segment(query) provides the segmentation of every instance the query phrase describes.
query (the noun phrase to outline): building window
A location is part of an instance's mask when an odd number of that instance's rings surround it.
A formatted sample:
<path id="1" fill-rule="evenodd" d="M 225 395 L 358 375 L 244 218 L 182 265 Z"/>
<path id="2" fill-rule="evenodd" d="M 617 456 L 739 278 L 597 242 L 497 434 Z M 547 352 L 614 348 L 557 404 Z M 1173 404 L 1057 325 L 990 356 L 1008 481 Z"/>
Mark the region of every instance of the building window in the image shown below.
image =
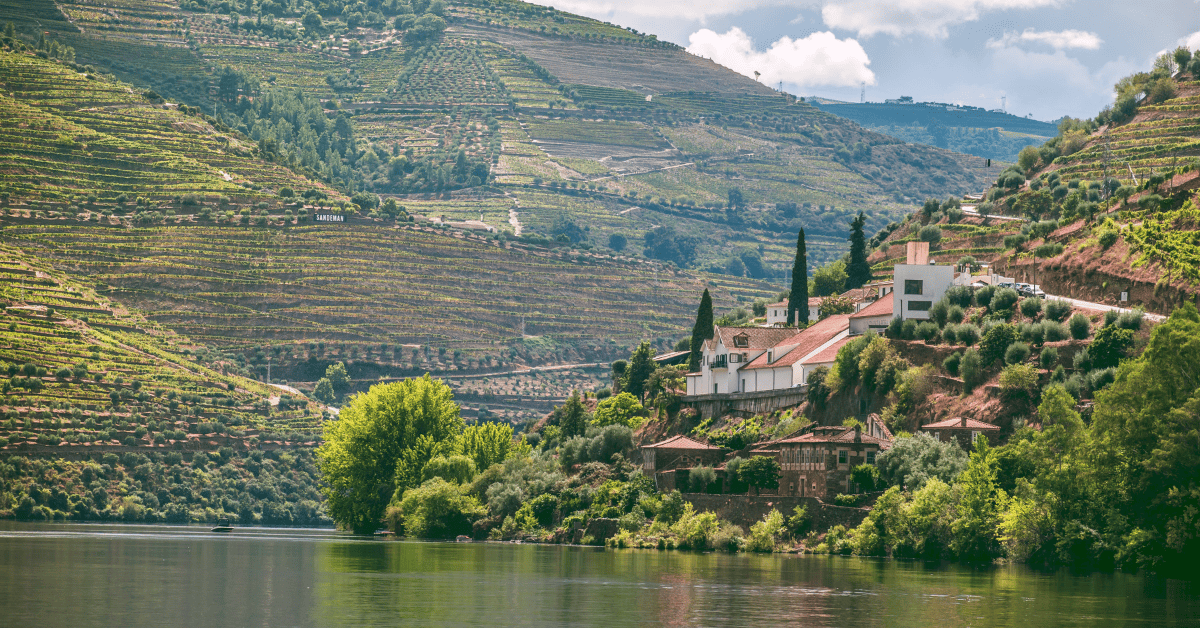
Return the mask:
<path id="1" fill-rule="evenodd" d="M 845 450 L 838 450 L 838 464 L 841 465 L 847 464 L 848 460 L 848 452 Z"/>
<path id="2" fill-rule="evenodd" d="M 913 311 L 920 311 L 924 312 L 930 310 L 932 305 L 932 301 L 908 301 L 908 310 Z"/>
<path id="3" fill-rule="evenodd" d="M 923 294 L 923 280 L 904 280 L 904 295 L 919 295 Z"/>
<path id="4" fill-rule="evenodd" d="M 739 335 L 734 337 L 734 346 L 740 348 L 747 348 L 749 344 L 749 339 L 747 335 Z"/>
<path id="5" fill-rule="evenodd" d="M 868 451 L 866 454 L 866 463 L 871 465 L 875 465 L 876 455 L 876 451 Z"/>

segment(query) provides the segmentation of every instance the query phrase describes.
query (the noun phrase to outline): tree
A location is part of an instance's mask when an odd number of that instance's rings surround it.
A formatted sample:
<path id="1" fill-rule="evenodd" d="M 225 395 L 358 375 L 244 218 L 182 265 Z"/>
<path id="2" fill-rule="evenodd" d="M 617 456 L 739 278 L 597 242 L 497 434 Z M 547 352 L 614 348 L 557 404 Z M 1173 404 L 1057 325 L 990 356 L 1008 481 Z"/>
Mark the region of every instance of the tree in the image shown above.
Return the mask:
<path id="1" fill-rule="evenodd" d="M 436 15 L 427 13 L 416 19 L 410 27 L 405 36 L 409 41 L 416 43 L 422 43 L 429 42 L 441 36 L 446 28 L 446 23 L 444 19 Z"/>
<path id="2" fill-rule="evenodd" d="M 851 224 L 850 246 L 850 259 L 846 267 L 847 279 L 845 285 L 846 289 L 856 289 L 869 282 L 872 278 L 870 265 L 867 260 L 867 250 L 864 232 L 865 216 L 861 211 Z"/>
<path id="3" fill-rule="evenodd" d="M 728 190 L 728 205 L 732 208 L 743 208 L 745 203 L 743 194 L 740 188 L 735 187 Z"/>
<path id="4" fill-rule="evenodd" d="M 587 412 L 583 404 L 578 390 L 575 390 L 562 407 L 559 422 L 559 426 L 564 439 L 576 436 L 581 436 L 586 432 Z"/>
<path id="5" fill-rule="evenodd" d="M 903 486 L 906 490 L 918 490 L 929 480 L 935 478 L 950 483 L 967 467 L 967 454 L 954 442 L 945 443 L 923 431 L 911 437 L 897 439 L 892 448 L 878 456 L 876 464 L 880 471 L 881 480 L 889 485 Z"/>
<path id="6" fill-rule="evenodd" d="M 471 532 L 474 521 L 488 513 L 475 497 L 465 494 L 462 487 L 438 477 L 430 480 L 419 487 L 406 492 L 395 508 L 389 510 L 389 521 L 397 521 L 402 515 L 404 532 L 409 536 L 427 538 L 451 538 Z"/>
<path id="7" fill-rule="evenodd" d="M 619 252 L 623 251 L 626 247 L 628 242 L 626 236 L 618 233 L 614 233 L 609 236 L 608 245 L 610 249 Z"/>
<path id="8" fill-rule="evenodd" d="M 646 382 L 654 370 L 653 351 L 649 342 L 642 342 L 632 354 L 626 376 L 624 390 L 634 395 L 640 401 L 644 401 L 646 389 Z"/>
<path id="9" fill-rule="evenodd" d="M 712 300 L 707 287 L 703 292 L 692 333 L 688 366 L 688 372 L 694 372 L 699 371 L 701 367 L 702 352 L 704 341 L 713 338 L 714 333 L 713 324 L 713 313 Z"/>
<path id="10" fill-rule="evenodd" d="M 807 326 L 809 320 L 808 297 L 808 280 L 805 235 L 804 229 L 800 228 L 798 235 L 796 253 L 792 270 L 792 280 L 788 300 L 787 325 L 792 326 Z"/>
<path id="11" fill-rule="evenodd" d="M 344 363 L 338 362 L 327 367 L 325 374 L 325 379 L 328 380 L 334 391 L 339 396 L 345 393 L 349 389 L 350 379 Z"/>
<path id="12" fill-rule="evenodd" d="M 449 386 L 426 375 L 421 378 L 372 386 L 366 393 L 358 395 L 341 410 L 338 419 L 325 423 L 324 440 L 317 453 L 329 515 L 339 526 L 361 534 L 368 534 L 378 527 L 390 499 L 419 484 L 425 464 L 434 456 L 451 453 L 456 439 L 463 429 L 463 422 Z"/>
<path id="13" fill-rule="evenodd" d="M 632 394 L 624 392 L 604 400 L 599 403 L 591 423 L 600 427 L 611 425 L 621 425 L 635 429 L 641 425 L 641 420 L 645 413 L 645 409 Z"/>
<path id="14" fill-rule="evenodd" d="M 330 405 L 336 401 L 337 396 L 329 379 L 323 377 L 319 380 L 314 389 L 313 395 L 316 399 Z"/>
<path id="15" fill-rule="evenodd" d="M 968 394 L 984 382 L 984 368 L 982 359 L 978 350 L 971 348 L 966 351 L 963 355 L 959 367 L 959 372 L 962 378 L 964 385 L 964 394 Z"/>
<path id="16" fill-rule="evenodd" d="M 1040 160 L 1040 153 L 1037 147 L 1031 145 L 1023 148 L 1018 155 L 1018 165 L 1026 174 L 1030 173 Z"/>
<path id="17" fill-rule="evenodd" d="M 738 477 L 741 481 L 754 488 L 756 495 L 760 489 L 774 489 L 778 488 L 780 468 L 779 462 L 773 457 L 763 456 L 753 456 L 740 465 L 737 471 Z"/>
<path id="18" fill-rule="evenodd" d="M 950 550 L 960 559 L 975 562 L 989 561 L 1001 554 L 996 532 L 1000 519 L 1000 508 L 1006 498 L 1005 494 L 996 488 L 996 471 L 986 438 L 980 437 L 976 441 L 967 469 L 960 475 L 956 484 L 959 494 L 955 519 L 951 526 Z"/>
<path id="19" fill-rule="evenodd" d="M 436 477 L 459 484 L 465 484 L 471 482 L 476 474 L 476 466 L 471 458 L 460 454 L 455 454 L 448 456 L 439 456 L 431 458 L 426 464 L 423 470 L 423 477 L 427 481 Z"/>
<path id="20" fill-rule="evenodd" d="M 514 450 L 513 429 L 511 424 L 505 423 L 486 422 L 468 426 L 464 429 L 457 442 L 456 450 L 463 455 L 470 458 L 479 472 L 483 472 L 493 465 L 505 461 Z"/>
<path id="21" fill-rule="evenodd" d="M 813 275 L 813 295 L 821 297 L 842 293 L 848 279 L 845 262 L 841 260 L 836 260 L 819 268 Z"/>
<path id="22" fill-rule="evenodd" d="M 1107 368 L 1117 366 L 1124 357 L 1133 344 L 1133 330 L 1123 329 L 1115 325 L 1109 325 L 1098 331 L 1087 349 L 1092 360 L 1093 368 Z"/>
<path id="23" fill-rule="evenodd" d="M 304 15 L 302 19 L 302 24 L 305 30 L 305 35 L 310 38 L 320 33 L 324 27 L 323 21 L 319 13 L 314 10 L 309 10 Z"/>

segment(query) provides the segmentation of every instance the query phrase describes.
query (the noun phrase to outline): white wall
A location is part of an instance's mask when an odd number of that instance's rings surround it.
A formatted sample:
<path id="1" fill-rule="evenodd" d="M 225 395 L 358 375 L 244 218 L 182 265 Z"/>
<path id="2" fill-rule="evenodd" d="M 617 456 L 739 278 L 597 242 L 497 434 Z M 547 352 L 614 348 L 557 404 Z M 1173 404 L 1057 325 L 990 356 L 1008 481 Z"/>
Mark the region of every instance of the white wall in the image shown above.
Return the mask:
<path id="1" fill-rule="evenodd" d="M 952 286 L 954 281 L 954 267 L 944 265 L 913 265 L 901 264 L 895 266 L 895 289 L 893 293 L 893 312 L 895 316 L 905 320 L 910 319 L 925 320 L 929 318 L 928 309 L 910 309 L 913 303 L 932 305 L 942 298 L 948 288 Z M 908 279 L 922 282 L 920 294 L 906 294 L 907 289 L 905 283 Z"/>
<path id="2" fill-rule="evenodd" d="M 891 315 L 881 315 L 883 316 L 860 318 L 852 318 L 849 323 L 850 333 L 854 335 L 859 335 L 871 330 L 881 333 L 886 328 L 893 318 Z"/>

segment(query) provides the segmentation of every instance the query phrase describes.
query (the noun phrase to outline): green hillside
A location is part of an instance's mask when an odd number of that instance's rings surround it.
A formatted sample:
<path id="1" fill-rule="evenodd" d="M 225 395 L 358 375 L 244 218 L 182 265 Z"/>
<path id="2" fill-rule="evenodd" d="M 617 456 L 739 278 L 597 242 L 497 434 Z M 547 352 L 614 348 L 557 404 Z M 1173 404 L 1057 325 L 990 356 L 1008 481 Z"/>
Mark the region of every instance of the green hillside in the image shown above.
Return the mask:
<path id="1" fill-rule="evenodd" d="M 263 378 L 268 356 L 278 377 L 311 386 L 330 362 L 346 361 L 359 384 L 426 371 L 465 375 L 459 389 L 487 400 L 540 403 L 566 395 L 564 385 L 536 385 L 511 370 L 537 364 L 608 362 L 645 338 L 664 350 L 686 331 L 702 288 L 711 288 L 720 310 L 775 295 L 787 283 L 796 229 L 806 228 L 810 263 L 822 264 L 844 254 L 849 217 L 863 210 L 872 232 L 899 218 L 926 196 L 975 191 L 990 177 L 981 160 L 880 136 L 648 36 L 609 24 L 519 2 L 321 3 L 314 12 L 293 3 L 122 0 L 108 4 L 0 1 L 0 23 L 12 22 L 0 60 L 3 153 L 0 186 L 6 204 L 0 239 L 102 290 L 122 305 L 205 345 L 231 373 Z M 597 374 L 583 367 L 554 374 L 552 380 L 598 386 Z M 316 213 L 341 214 L 346 222 L 314 225 Z"/>
<path id="2" fill-rule="evenodd" d="M 866 128 L 907 141 L 945 148 L 963 153 L 1005 162 L 1015 161 L 1020 150 L 1027 146 L 1040 146 L 1058 133 L 1055 124 L 1020 117 L 999 111 L 991 111 L 976 107 L 930 102 L 893 102 L 848 103 L 812 97 L 811 102 L 820 109 L 854 121 Z"/>

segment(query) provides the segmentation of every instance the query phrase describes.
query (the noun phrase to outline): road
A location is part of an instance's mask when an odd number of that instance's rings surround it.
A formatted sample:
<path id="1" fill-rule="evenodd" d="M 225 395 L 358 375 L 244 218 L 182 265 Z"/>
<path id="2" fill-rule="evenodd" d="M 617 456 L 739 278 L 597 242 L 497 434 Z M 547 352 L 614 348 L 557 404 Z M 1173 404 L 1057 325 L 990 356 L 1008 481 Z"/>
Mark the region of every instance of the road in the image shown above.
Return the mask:
<path id="1" fill-rule="evenodd" d="M 1045 298 L 1048 300 L 1055 299 L 1063 300 L 1075 307 L 1100 311 L 1106 311 L 1111 310 L 1120 313 L 1126 313 L 1132 311 L 1131 309 L 1081 300 L 1072 298 L 1047 294 Z M 1149 320 L 1158 323 L 1164 322 L 1167 317 L 1163 315 L 1145 312 L 1143 317 Z"/>

